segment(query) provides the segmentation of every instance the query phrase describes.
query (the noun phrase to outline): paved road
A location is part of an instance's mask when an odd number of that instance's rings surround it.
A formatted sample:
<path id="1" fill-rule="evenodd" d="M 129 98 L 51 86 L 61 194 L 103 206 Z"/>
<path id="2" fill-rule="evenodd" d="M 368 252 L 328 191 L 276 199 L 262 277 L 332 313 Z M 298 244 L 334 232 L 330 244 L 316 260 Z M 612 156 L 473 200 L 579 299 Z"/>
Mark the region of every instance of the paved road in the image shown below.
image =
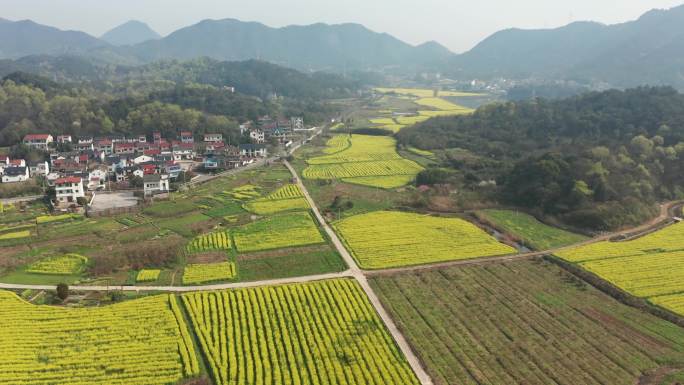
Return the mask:
<path id="1" fill-rule="evenodd" d="M 313 213 L 320 225 L 328 235 L 336 249 L 345 261 L 349 267 L 349 273 L 357 280 L 386 326 L 388 330 L 403 353 L 422 385 L 433 385 L 432 380 L 423 367 L 421 362 L 413 351 L 405 338 L 396 325 L 394 321 L 384 307 L 380 300 L 372 289 L 366 277 L 335 232 L 331 228 L 320 213 L 314 201 L 293 167 L 285 159 L 284 163 L 291 173 L 297 180 L 298 185 L 312 209 Z"/>

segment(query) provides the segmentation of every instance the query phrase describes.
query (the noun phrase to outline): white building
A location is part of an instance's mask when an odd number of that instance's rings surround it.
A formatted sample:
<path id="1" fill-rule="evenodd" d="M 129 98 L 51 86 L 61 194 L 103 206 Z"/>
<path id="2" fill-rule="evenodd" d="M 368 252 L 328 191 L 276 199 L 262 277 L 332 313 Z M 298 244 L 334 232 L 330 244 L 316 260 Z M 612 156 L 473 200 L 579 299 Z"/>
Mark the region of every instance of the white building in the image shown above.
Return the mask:
<path id="1" fill-rule="evenodd" d="M 55 181 L 56 201 L 57 205 L 64 205 L 68 206 L 77 202 L 78 198 L 84 198 L 85 194 L 81 177 L 66 177 L 64 178 L 60 178 Z"/>
<path id="2" fill-rule="evenodd" d="M 304 130 L 304 121 L 302 117 L 292 117 L 290 120 L 291 131 L 300 131 Z"/>
<path id="3" fill-rule="evenodd" d="M 23 182 L 29 180 L 29 168 L 24 166 L 25 167 L 9 167 L 4 169 L 2 176 L 2 183 L 10 183 Z"/>
<path id="4" fill-rule="evenodd" d="M 147 196 L 151 196 L 162 193 L 169 193 L 169 180 L 168 175 L 156 174 L 146 175 L 143 177 L 144 195 Z"/>
<path id="5" fill-rule="evenodd" d="M 50 173 L 50 169 L 49 164 L 47 161 L 40 161 L 38 162 L 32 163 L 29 167 L 30 174 L 32 177 L 41 176 L 46 176 Z"/>
<path id="6" fill-rule="evenodd" d="M 52 136 L 48 134 L 30 134 L 25 136 L 23 140 L 23 144 L 33 148 L 44 150 L 48 150 L 49 144 L 54 141 Z"/>
<path id="7" fill-rule="evenodd" d="M 242 144 L 239 147 L 241 157 L 242 156 L 253 158 L 258 157 L 267 157 L 267 149 L 266 145 L 262 144 Z"/>

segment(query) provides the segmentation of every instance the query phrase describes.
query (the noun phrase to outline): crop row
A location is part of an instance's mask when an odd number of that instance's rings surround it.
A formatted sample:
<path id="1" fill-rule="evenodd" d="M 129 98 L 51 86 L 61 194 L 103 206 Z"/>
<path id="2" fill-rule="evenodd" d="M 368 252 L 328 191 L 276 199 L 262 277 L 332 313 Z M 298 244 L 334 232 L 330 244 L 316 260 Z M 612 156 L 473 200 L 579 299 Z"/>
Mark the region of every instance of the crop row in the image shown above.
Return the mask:
<path id="1" fill-rule="evenodd" d="M 172 311 L 169 302 L 177 300 L 173 297 L 165 295 L 150 297 L 106 307 L 92 308 L 62 308 L 30 305 L 9 292 L 0 292 L 0 322 L 2 326 L 0 333 L 0 384 L 47 385 L 109 385 L 113 384 L 160 385 L 175 383 L 182 379 L 199 373 L 195 352 L 190 340 L 183 338 L 184 322 Z"/>
<path id="2" fill-rule="evenodd" d="M 185 294 L 182 298 L 209 365 L 209 370 L 217 385 L 325 384 L 390 385 L 412 385 L 418 383 L 409 366 L 389 335 L 357 283 L 351 280 L 335 280 L 306 284 L 218 292 Z"/>
<path id="3" fill-rule="evenodd" d="M 224 230 L 201 235 L 193 239 L 187 246 L 187 251 L 191 253 L 197 253 L 213 251 L 230 250 L 232 246 L 232 243 L 228 231 Z"/>
<path id="4" fill-rule="evenodd" d="M 355 162 L 334 164 L 316 165 L 309 166 L 305 169 L 303 174 L 305 178 L 312 179 L 328 179 L 349 178 L 370 176 L 416 175 L 423 169 L 418 165 L 411 161 L 403 159 L 396 159 L 394 160 L 381 160 L 365 162 Z"/>

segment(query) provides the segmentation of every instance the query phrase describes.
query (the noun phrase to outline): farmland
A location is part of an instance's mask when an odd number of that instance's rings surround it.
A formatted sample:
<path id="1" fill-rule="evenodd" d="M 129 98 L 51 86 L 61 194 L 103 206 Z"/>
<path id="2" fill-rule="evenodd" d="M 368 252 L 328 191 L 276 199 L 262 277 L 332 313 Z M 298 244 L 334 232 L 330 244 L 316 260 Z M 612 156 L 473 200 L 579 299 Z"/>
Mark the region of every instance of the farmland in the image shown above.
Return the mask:
<path id="1" fill-rule="evenodd" d="M 66 385 L 85 384 L 117 384 L 165 385 L 199 374 L 199 367 L 192 340 L 183 336 L 188 334 L 184 321 L 171 307 L 177 306 L 175 297 L 166 295 L 156 296 L 105 307 L 93 308 L 71 309 L 31 305 L 11 293 L 2 291 L 0 295 L 0 322 L 3 326 L 0 336 L 0 349 L 3 353 L 3 358 L 0 362 L 0 384 L 62 384 Z"/>
<path id="2" fill-rule="evenodd" d="M 285 211 L 308 210 L 310 206 L 297 185 L 288 184 L 282 187 L 271 194 L 264 198 L 253 200 L 243 206 L 249 211 L 257 214 L 264 215 L 273 214 Z"/>
<path id="3" fill-rule="evenodd" d="M 41 274 L 66 275 L 78 274 L 85 268 L 85 264 L 89 261 L 86 257 L 76 254 L 70 254 L 66 255 L 46 258 L 33 264 L 28 267 L 27 272 Z"/>
<path id="4" fill-rule="evenodd" d="M 625 305 L 580 282 L 554 265 L 535 261 L 526 261 L 377 277 L 370 282 L 424 362 L 435 384 L 600 384 L 631 385 L 639 382 L 642 376 L 664 366 L 682 367 L 684 363 L 684 329 Z"/>
<path id="5" fill-rule="evenodd" d="M 188 285 L 230 280 L 235 278 L 237 274 L 235 264 L 232 262 L 221 262 L 223 263 L 200 264 L 190 264 L 185 267 L 183 275 L 183 284 Z"/>
<path id="6" fill-rule="evenodd" d="M 487 221 L 491 222 L 497 227 L 518 238 L 525 244 L 537 250 L 546 250 L 580 242 L 587 239 L 586 237 L 543 224 L 534 217 L 524 213 L 507 210 L 486 210 L 477 214 Z"/>
<path id="7" fill-rule="evenodd" d="M 230 250 L 232 245 L 229 233 L 226 231 L 218 231 L 200 235 L 193 239 L 187 247 L 187 251 L 191 253 L 198 253 L 210 251 Z"/>
<path id="8" fill-rule="evenodd" d="M 304 177 L 310 179 L 340 179 L 346 182 L 384 188 L 393 188 L 408 184 L 423 168 L 412 161 L 404 159 L 396 152 L 396 143 L 394 138 L 373 136 L 353 135 L 350 139 L 351 145 L 348 149 L 327 155 L 312 158 L 307 160 L 308 166 L 303 173 Z"/>
<path id="9" fill-rule="evenodd" d="M 314 283 L 219 292 L 186 294 L 182 296 L 201 346 L 209 364 L 209 370 L 217 385 L 286 384 L 357 384 L 410 385 L 419 383 L 357 283 L 350 280 L 333 280 Z"/>
<path id="10" fill-rule="evenodd" d="M 363 268 L 376 269 L 415 265 L 516 253 L 515 249 L 501 243 L 469 222 L 455 218 L 441 218 L 409 213 L 382 211 L 350 217 L 334 224 L 349 250 Z"/>
<path id="11" fill-rule="evenodd" d="M 311 216 L 308 212 L 296 212 L 298 213 L 284 214 L 265 219 L 245 225 L 235 230 L 234 237 L 236 247 L 239 252 L 250 252 L 267 250 L 290 247 L 302 246 L 325 243 L 325 241 Z"/>
<path id="12" fill-rule="evenodd" d="M 161 285 L 183 285 L 185 266 L 229 262 L 234 264 L 233 274 L 221 274 L 221 281 L 236 281 L 253 277 L 264 279 L 290 276 L 299 272 L 316 274 L 344 270 L 340 257 L 332 251 L 308 213 L 309 206 L 297 186 L 290 184 L 291 175 L 283 165 L 276 163 L 270 166 L 210 181 L 185 192 L 173 193 L 170 200 L 155 202 L 138 212 L 114 217 L 88 218 L 76 215 L 48 215 L 45 205 L 37 201 L 20 206 L 4 205 L 0 230 L 0 282 L 24 284 L 54 284 L 62 282 L 74 284 L 146 285 L 149 281 Z M 59 258 L 73 254 L 87 258 L 87 263 L 81 263 L 79 269 L 58 269 Z M 159 270 L 158 279 L 138 280 L 140 270 Z M 283 248 L 277 255 L 258 253 Z M 321 246 L 314 253 L 306 249 L 309 245 Z M 302 267 L 300 259 L 303 255 L 308 264 Z M 241 248 L 233 243 L 233 237 L 237 238 Z"/>
<path id="13" fill-rule="evenodd" d="M 136 282 L 150 282 L 157 281 L 159 278 L 161 271 L 156 269 L 144 269 L 139 271 L 136 277 Z"/>
<path id="14" fill-rule="evenodd" d="M 603 278 L 618 287 L 638 297 L 645 297 L 655 304 L 666 304 L 666 307 L 684 315 L 684 309 L 679 305 L 684 292 L 684 224 L 675 224 L 659 231 L 630 241 L 614 242 L 602 242 L 560 251 L 555 255 L 570 262 L 578 264 L 589 271 Z M 666 296 L 666 299 L 660 299 L 659 296 Z"/>

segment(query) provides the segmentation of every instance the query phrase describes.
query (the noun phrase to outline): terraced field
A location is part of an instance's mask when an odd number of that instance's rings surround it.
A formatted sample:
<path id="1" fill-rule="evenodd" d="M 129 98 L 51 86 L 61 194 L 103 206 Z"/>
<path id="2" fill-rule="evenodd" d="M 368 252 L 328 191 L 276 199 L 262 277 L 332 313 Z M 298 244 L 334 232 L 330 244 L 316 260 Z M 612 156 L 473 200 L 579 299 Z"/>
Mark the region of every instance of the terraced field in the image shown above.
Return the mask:
<path id="1" fill-rule="evenodd" d="M 351 280 L 334 280 L 306 284 L 206 293 L 185 294 L 182 298 L 209 364 L 209 370 L 217 385 L 291 384 L 417 385 L 418 381 L 357 283 Z"/>
<path id="2" fill-rule="evenodd" d="M 477 214 L 489 221 L 499 228 L 517 237 L 527 245 L 537 250 L 545 250 L 580 242 L 587 239 L 587 237 L 550 226 L 540 222 L 534 217 L 524 213 L 507 210 L 485 210 Z"/>
<path id="3" fill-rule="evenodd" d="M 10 385 L 18 384 L 33 385 L 107 385 L 116 384 L 165 385 L 175 383 L 184 378 L 198 375 L 200 370 L 193 344 L 184 321 L 173 296 L 163 295 L 136 300 L 105 307 L 72 309 L 33 305 L 25 302 L 12 293 L 0 290 L 0 353 L 0 383 Z"/>
<path id="4" fill-rule="evenodd" d="M 394 139 L 389 137 L 375 136 L 353 135 L 350 139 L 351 145 L 348 149 L 327 155 L 314 158 L 308 160 L 309 167 L 304 170 L 303 177 L 310 179 L 340 179 L 346 182 L 384 188 L 393 188 L 408 184 L 423 168 L 412 161 L 404 159 L 396 152 L 396 143 Z"/>
<path id="5" fill-rule="evenodd" d="M 602 242 L 561 251 L 555 254 L 559 257 L 577 264 L 603 278 L 620 288 L 636 296 L 647 298 L 654 303 L 663 306 L 680 314 L 684 314 L 684 309 L 680 306 L 683 300 L 678 297 L 684 297 L 684 224 L 680 223 L 631 241 L 617 242 Z"/>
<path id="6" fill-rule="evenodd" d="M 349 250 L 363 268 L 376 269 L 397 267 L 516 253 L 515 249 L 501 243 L 471 223 L 457 218 L 441 218 L 411 213 L 380 211 L 350 217 L 334 224 L 335 229 L 340 234 Z"/>
<path id="7" fill-rule="evenodd" d="M 190 242 L 186 248 L 189 253 L 199 253 L 213 251 L 230 250 L 232 247 L 232 243 L 229 232 L 226 230 L 219 231 L 203 234 L 196 237 Z"/>
<path id="8" fill-rule="evenodd" d="M 500 384 L 561 385 L 594 384 L 628 385 L 657 383 L 641 379 L 643 375 L 661 369 L 684 367 L 684 329 L 625 305 L 582 283 L 553 264 L 532 261 L 464 267 L 372 278 L 371 284 L 425 364 L 436 385 Z"/>
<path id="9" fill-rule="evenodd" d="M 136 276 L 136 282 L 153 282 L 158 280 L 160 275 L 161 271 L 157 269 L 142 269 L 144 270 L 140 270 Z"/>
<path id="10" fill-rule="evenodd" d="M 287 211 L 307 210 L 310 208 L 308 203 L 297 185 L 289 184 L 282 187 L 264 198 L 258 199 L 251 201 L 244 206 L 247 210 L 260 215 L 267 215 Z"/>

